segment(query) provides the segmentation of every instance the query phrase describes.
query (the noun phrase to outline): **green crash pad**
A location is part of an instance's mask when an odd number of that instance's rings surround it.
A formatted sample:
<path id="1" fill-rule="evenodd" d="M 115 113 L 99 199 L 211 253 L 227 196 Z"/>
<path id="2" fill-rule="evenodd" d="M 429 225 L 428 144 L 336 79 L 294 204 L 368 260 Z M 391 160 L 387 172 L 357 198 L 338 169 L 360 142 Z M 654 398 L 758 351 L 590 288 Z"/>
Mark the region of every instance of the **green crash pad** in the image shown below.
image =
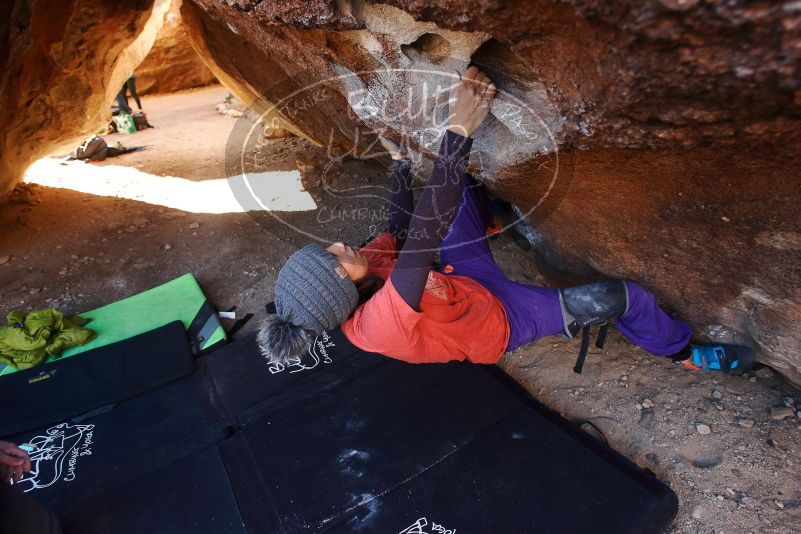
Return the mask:
<path id="1" fill-rule="evenodd" d="M 100 347 L 121 341 L 179 320 L 188 328 L 206 301 L 206 297 L 192 274 L 186 274 L 169 282 L 146 291 L 79 315 L 92 320 L 85 326 L 94 330 L 97 335 L 95 339 L 85 345 L 66 350 L 60 357 L 67 358 Z M 227 338 L 225 332 L 214 313 L 208 320 L 209 322 L 202 330 L 207 334 L 199 344 L 201 350 Z M 5 366 L 0 372 L 0 376 L 16 372 L 12 366 Z"/>

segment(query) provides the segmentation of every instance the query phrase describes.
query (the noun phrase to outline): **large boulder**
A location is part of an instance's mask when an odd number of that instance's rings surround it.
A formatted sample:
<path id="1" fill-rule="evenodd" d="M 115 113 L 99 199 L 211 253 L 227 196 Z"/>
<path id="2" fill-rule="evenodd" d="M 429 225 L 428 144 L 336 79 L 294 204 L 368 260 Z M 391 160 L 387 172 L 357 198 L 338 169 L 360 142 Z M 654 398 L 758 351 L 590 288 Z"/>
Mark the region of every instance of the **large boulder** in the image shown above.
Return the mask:
<path id="1" fill-rule="evenodd" d="M 798 3 L 702 2 L 695 0 L 599 1 L 391 0 L 384 4 L 358 1 L 262 2 L 255 0 L 185 0 L 182 11 L 189 35 L 217 77 L 270 121 L 324 145 L 360 156 L 359 147 L 370 146 L 369 131 L 404 139 L 429 158 L 436 148 L 449 83 L 473 61 L 487 69 L 501 91 L 486 124 L 476 136 L 473 172 L 486 180 L 497 193 L 520 206 L 536 230 L 536 256 L 556 284 L 604 275 L 631 278 L 654 290 L 667 306 L 691 321 L 698 332 L 720 340 L 745 342 L 759 349 L 759 358 L 801 385 L 801 295 L 798 266 L 801 255 L 801 218 L 794 207 L 801 201 L 798 158 L 801 105 L 801 7 Z"/>
<path id="2" fill-rule="evenodd" d="M 153 44 L 144 60 L 136 67 L 137 91 L 142 94 L 165 93 L 205 86 L 216 82 L 216 78 L 203 62 L 192 46 L 184 28 L 180 13 L 181 0 L 173 0 L 163 18 L 163 23 L 156 36 Z"/>

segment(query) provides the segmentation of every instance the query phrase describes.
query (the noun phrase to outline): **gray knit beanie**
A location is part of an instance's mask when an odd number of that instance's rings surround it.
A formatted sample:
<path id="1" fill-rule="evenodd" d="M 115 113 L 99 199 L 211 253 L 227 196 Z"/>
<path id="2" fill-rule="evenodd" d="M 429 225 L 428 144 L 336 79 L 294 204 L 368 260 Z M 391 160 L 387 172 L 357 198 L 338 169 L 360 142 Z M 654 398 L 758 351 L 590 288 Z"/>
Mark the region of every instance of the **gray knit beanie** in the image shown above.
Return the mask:
<path id="1" fill-rule="evenodd" d="M 295 252 L 286 262 L 279 273 L 274 294 L 276 314 L 268 317 L 261 325 L 258 340 L 263 354 L 272 361 L 285 362 L 305 351 L 310 341 L 305 331 L 311 331 L 316 334 L 335 327 L 344 322 L 358 304 L 358 292 L 353 282 L 334 256 L 319 244 L 310 244 Z"/>

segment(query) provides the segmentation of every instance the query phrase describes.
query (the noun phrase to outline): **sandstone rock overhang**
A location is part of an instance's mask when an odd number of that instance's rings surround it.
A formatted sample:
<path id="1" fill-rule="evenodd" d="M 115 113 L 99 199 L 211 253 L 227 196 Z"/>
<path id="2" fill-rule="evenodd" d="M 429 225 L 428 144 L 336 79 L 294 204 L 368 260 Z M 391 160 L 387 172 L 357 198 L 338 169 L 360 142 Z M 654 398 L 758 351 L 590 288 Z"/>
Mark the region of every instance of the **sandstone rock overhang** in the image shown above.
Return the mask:
<path id="1" fill-rule="evenodd" d="M 442 120 L 444 92 L 435 90 L 474 62 L 487 69 L 502 91 L 489 120 L 477 137 L 473 172 L 488 181 L 496 193 L 522 207 L 539 234 L 537 252 L 543 268 L 556 284 L 603 275 L 631 278 L 654 290 L 666 305 L 690 320 L 698 331 L 722 340 L 745 342 L 761 350 L 759 358 L 801 385 L 801 283 L 801 219 L 795 206 L 801 198 L 798 171 L 801 134 L 801 2 L 764 3 L 681 0 L 614 1 L 388 0 L 384 3 L 341 0 L 267 2 L 258 0 L 185 0 L 180 10 L 191 42 L 216 77 L 271 122 L 342 154 L 365 144 L 376 131 L 407 139 L 419 152 L 429 155 L 436 145 L 436 123 Z M 48 3 L 18 1 L 5 7 L 0 41 L 8 45 L 0 94 L 4 105 L 1 189 L 7 191 L 32 159 L 95 122 L 114 83 L 113 65 L 121 50 L 143 31 L 152 3 L 124 0 L 111 9 L 98 0 L 64 2 L 55 10 Z M 404 89 L 431 87 L 425 98 Z M 410 99 L 417 113 L 408 113 Z"/>

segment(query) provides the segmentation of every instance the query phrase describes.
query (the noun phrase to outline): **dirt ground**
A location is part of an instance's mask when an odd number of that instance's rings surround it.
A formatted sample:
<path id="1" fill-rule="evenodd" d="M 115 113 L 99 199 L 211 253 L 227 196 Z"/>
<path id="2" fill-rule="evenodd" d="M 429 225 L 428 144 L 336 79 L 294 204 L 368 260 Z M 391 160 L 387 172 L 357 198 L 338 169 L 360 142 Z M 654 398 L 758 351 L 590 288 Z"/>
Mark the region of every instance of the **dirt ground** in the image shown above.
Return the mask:
<path id="1" fill-rule="evenodd" d="M 195 195 L 188 204 L 212 205 L 223 193 L 205 185 L 226 184 L 225 146 L 237 121 L 214 112 L 226 93 L 220 86 L 142 99 L 153 128 L 131 136 L 111 135 L 107 141 L 148 147 L 95 165 L 49 159 L 31 170 L 29 181 L 60 184 L 64 187 L 32 185 L 26 199 L 0 209 L 0 297 L 7 310 L 55 306 L 71 313 L 86 310 L 149 288 L 187 272 L 193 273 L 217 307 L 262 315 L 283 260 L 309 238 L 288 225 L 318 237 L 358 244 L 367 239 L 381 218 L 387 181 L 386 162 L 347 160 L 328 170 L 326 150 L 296 138 L 265 141 L 258 149 L 257 171 L 300 171 L 303 183 L 318 205 L 316 210 L 281 213 L 281 222 L 268 213 L 209 212 L 171 207 L 187 198 L 159 204 L 158 194 L 138 196 L 143 187 L 152 193 L 159 177 L 175 177 L 163 194 Z M 801 405 L 801 393 L 766 368 L 744 377 L 696 373 L 638 350 L 613 330 L 603 350 L 592 348 L 582 375 L 571 372 L 579 342 L 550 337 L 506 355 L 499 364 L 540 400 L 573 421 L 591 420 L 612 446 L 669 484 L 680 495 L 680 510 L 670 532 L 801 532 L 801 411 L 780 420 L 771 417 L 771 409 Z M 492 243 L 497 259 L 510 276 L 521 281 L 541 283 L 527 255 L 504 234 Z M 333 185 L 358 187 L 371 193 L 354 198 Z M 320 185 L 323 172 L 329 188 Z M 59 183 L 60 174 L 72 176 Z"/>

